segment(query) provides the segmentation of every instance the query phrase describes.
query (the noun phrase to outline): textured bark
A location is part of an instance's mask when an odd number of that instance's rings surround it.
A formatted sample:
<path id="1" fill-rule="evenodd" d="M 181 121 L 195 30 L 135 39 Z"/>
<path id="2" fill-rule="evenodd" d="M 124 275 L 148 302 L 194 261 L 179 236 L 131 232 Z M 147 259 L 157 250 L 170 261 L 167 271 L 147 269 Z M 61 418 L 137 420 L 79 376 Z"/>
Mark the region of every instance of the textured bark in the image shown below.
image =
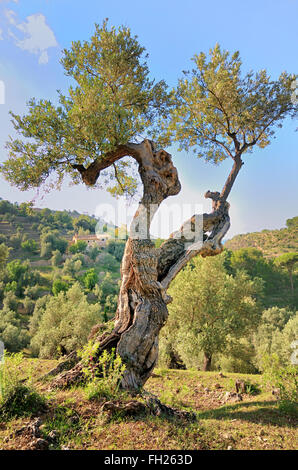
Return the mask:
<path id="1" fill-rule="evenodd" d="M 155 213 L 162 202 L 169 196 L 178 194 L 181 188 L 176 169 L 173 165 L 171 155 L 163 150 L 157 150 L 151 141 L 146 140 L 139 144 L 128 144 L 117 149 L 107 157 L 110 164 L 128 154 L 137 160 L 144 189 L 143 196 L 131 225 L 130 236 L 127 242 L 121 266 L 121 285 L 113 332 L 97 336 L 99 356 L 104 349 L 115 348 L 127 366 L 122 381 L 122 388 L 133 390 L 141 388 L 151 374 L 158 358 L 158 338 L 160 330 L 168 318 L 167 304 L 172 300 L 166 292 L 171 282 L 185 265 L 195 256 L 199 254 L 203 256 L 217 255 L 223 248 L 221 242 L 230 225 L 228 211 L 229 205 L 221 196 L 219 192 L 207 192 L 204 197 L 212 199 L 212 212 L 208 214 L 195 214 L 157 250 L 150 239 L 150 224 Z M 82 175 L 83 180 L 89 184 L 94 184 L 102 169 L 108 166 L 107 162 L 96 161 L 87 168 L 77 168 Z M 55 379 L 53 386 L 67 386 L 82 378 L 82 369 L 78 363 L 73 370 L 63 373 Z M 197 223 L 201 223 L 201 233 L 193 230 Z"/>

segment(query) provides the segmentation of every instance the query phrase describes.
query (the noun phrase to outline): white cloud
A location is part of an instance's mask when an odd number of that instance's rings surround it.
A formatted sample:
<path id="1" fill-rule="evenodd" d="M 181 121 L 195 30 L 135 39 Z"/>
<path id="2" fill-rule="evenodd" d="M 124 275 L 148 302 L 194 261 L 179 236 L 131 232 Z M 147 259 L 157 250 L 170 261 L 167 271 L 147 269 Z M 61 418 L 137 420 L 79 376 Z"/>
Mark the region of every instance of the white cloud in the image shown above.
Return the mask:
<path id="1" fill-rule="evenodd" d="M 44 64 L 48 63 L 48 59 L 49 60 L 47 51 L 43 51 L 40 56 L 39 59 L 39 64 Z"/>
<path id="2" fill-rule="evenodd" d="M 17 21 L 16 23 L 16 12 L 12 10 L 5 10 L 5 12 L 4 12 L 7 19 L 9 23 L 9 24 L 16 25 Z"/>
<path id="3" fill-rule="evenodd" d="M 3 31 L 0 27 L 0 40 L 3 40 Z"/>
<path id="4" fill-rule="evenodd" d="M 7 19 L 10 25 L 12 25 L 17 33 L 21 32 L 24 37 L 20 38 L 13 32 L 9 28 L 8 33 L 13 39 L 17 47 L 33 54 L 39 55 L 39 64 L 47 64 L 49 59 L 47 52 L 49 48 L 58 46 L 54 33 L 46 23 L 46 19 L 43 14 L 39 13 L 28 16 L 24 22 L 17 22 L 16 13 L 12 10 L 6 10 L 5 13 Z"/>

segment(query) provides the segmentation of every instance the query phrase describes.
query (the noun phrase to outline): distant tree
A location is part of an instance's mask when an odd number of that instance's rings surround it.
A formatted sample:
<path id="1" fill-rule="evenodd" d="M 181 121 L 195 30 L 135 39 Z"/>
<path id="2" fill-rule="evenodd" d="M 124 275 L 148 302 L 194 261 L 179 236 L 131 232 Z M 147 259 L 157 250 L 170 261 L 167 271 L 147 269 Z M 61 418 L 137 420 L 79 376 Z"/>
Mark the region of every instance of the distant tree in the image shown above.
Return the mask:
<path id="1" fill-rule="evenodd" d="M 117 295 L 114 295 L 110 294 L 105 298 L 104 311 L 105 315 L 106 313 L 108 317 L 112 317 L 115 315 L 117 307 L 117 302 L 118 298 Z"/>
<path id="2" fill-rule="evenodd" d="M 69 246 L 68 251 L 73 254 L 80 253 L 86 252 L 85 251 L 87 247 L 87 242 L 86 242 L 83 240 L 78 240 L 76 243 Z"/>
<path id="3" fill-rule="evenodd" d="M 8 213 L 13 214 L 16 212 L 16 209 L 13 204 L 6 200 L 1 200 L 0 203 L 0 214 L 4 214 Z"/>
<path id="4" fill-rule="evenodd" d="M 298 228 L 298 216 L 286 220 L 286 225 L 289 229 Z"/>
<path id="5" fill-rule="evenodd" d="M 22 236 L 21 232 L 18 231 L 18 232 L 14 234 L 10 237 L 8 242 L 11 247 L 15 249 L 17 249 L 21 247 L 22 240 Z"/>
<path id="6" fill-rule="evenodd" d="M 72 259 L 67 258 L 65 262 L 63 268 L 63 273 L 69 275 L 73 277 L 81 270 L 83 264 L 81 259 L 77 259 L 74 257 L 70 258 Z"/>
<path id="7" fill-rule="evenodd" d="M 57 226 L 57 228 L 61 228 L 62 227 L 66 229 L 72 229 L 73 227 L 73 219 L 69 214 L 67 211 L 56 211 L 54 214 L 54 220 Z"/>
<path id="8" fill-rule="evenodd" d="M 106 303 L 106 299 L 111 296 L 119 294 L 118 293 L 118 286 L 114 283 L 111 274 L 109 272 L 105 274 L 105 276 L 96 290 L 96 295 L 97 295 L 102 306 L 104 308 Z"/>
<path id="9" fill-rule="evenodd" d="M 262 362 L 265 355 L 270 355 L 273 353 L 272 346 L 273 337 L 275 336 L 277 332 L 281 333 L 288 322 L 296 314 L 291 309 L 285 308 L 271 307 L 273 308 L 266 309 L 262 314 L 261 320 L 256 333 L 255 332 L 254 341 L 256 352 L 256 364 L 259 369 L 262 369 Z"/>
<path id="10" fill-rule="evenodd" d="M 43 305 L 38 305 L 38 310 L 33 314 L 37 316 L 31 330 L 34 334 L 30 346 L 34 354 L 44 358 L 52 358 L 57 357 L 62 349 L 68 353 L 82 347 L 86 342 L 92 326 L 102 321 L 101 308 L 97 305 L 89 305 L 87 299 L 78 283 L 75 283 L 66 293 L 60 292 L 57 297 L 52 297 Z"/>
<path id="11" fill-rule="evenodd" d="M 59 279 L 55 279 L 53 283 L 52 290 L 54 296 L 58 296 L 60 292 L 67 292 L 67 291 L 70 287 L 68 283 Z"/>
<path id="12" fill-rule="evenodd" d="M 107 248 L 108 252 L 114 256 L 117 260 L 117 261 L 121 261 L 122 260 L 125 248 L 125 244 L 126 242 L 122 240 L 116 240 L 110 239 L 107 244 Z"/>
<path id="13" fill-rule="evenodd" d="M 98 275 L 93 267 L 85 272 L 83 279 L 83 282 L 86 288 L 90 290 L 91 290 L 95 287 L 98 282 Z"/>
<path id="14" fill-rule="evenodd" d="M 6 288 L 8 290 L 13 290 L 18 296 L 22 296 L 26 287 L 35 285 L 40 283 L 41 278 L 40 274 L 36 271 L 32 270 L 28 261 L 23 262 L 17 259 L 7 264 L 6 269 L 6 277 L 7 281 Z"/>
<path id="15" fill-rule="evenodd" d="M 79 217 L 73 220 L 73 227 L 78 233 L 79 228 L 81 228 L 85 230 L 89 230 L 91 232 L 90 233 L 94 232 L 97 221 L 94 219 L 86 215 L 80 215 Z"/>
<path id="16" fill-rule="evenodd" d="M 19 215 L 28 216 L 30 216 L 29 217 L 34 215 L 33 207 L 33 203 L 31 202 L 23 202 L 25 203 L 21 203 L 19 207 Z"/>
<path id="17" fill-rule="evenodd" d="M 63 260 L 61 252 L 58 250 L 56 250 L 52 252 L 51 263 L 53 267 L 59 267 L 61 264 Z"/>
<path id="18" fill-rule="evenodd" d="M 0 313 L 0 338 L 4 343 L 6 349 L 10 352 L 19 352 L 29 344 L 30 338 L 27 330 L 23 327 L 22 322 L 17 313 L 11 310 L 4 308 Z"/>
<path id="19" fill-rule="evenodd" d="M 298 354 L 294 352 L 297 351 L 298 347 L 298 312 L 292 316 L 286 324 L 282 331 L 275 331 L 273 335 L 271 347 L 271 353 L 277 356 L 281 365 L 286 366 L 291 364 L 291 359 L 294 355 L 296 359 Z M 297 363 L 295 364 L 297 368 Z"/>
<path id="20" fill-rule="evenodd" d="M 266 259 L 263 255 L 262 251 L 252 247 L 247 248 L 243 248 L 227 253 L 226 263 L 232 273 L 240 269 L 245 270 L 251 278 L 259 277 L 264 281 L 263 300 L 265 306 L 272 305 L 271 300 L 274 297 L 276 303 L 276 295 L 282 296 L 282 288 L 284 284 L 284 276 L 281 270 L 277 268 L 272 259 Z"/>
<path id="21" fill-rule="evenodd" d="M 275 259 L 275 264 L 287 270 L 289 275 L 291 292 L 293 293 L 294 291 L 293 275 L 294 269 L 298 262 L 298 253 L 284 253 Z"/>
<path id="22" fill-rule="evenodd" d="M 251 281 L 246 274 L 240 271 L 236 272 L 235 276 L 227 274 L 224 265 L 224 256 L 219 256 L 215 258 L 196 258 L 178 275 L 169 291 L 174 300 L 169 307 L 169 320 L 162 334 L 161 342 L 167 337 L 171 341 L 179 355 L 188 367 L 198 363 L 201 351 L 204 357 L 203 370 L 210 370 L 213 355 L 226 349 L 230 337 L 240 338 L 251 332 L 258 324 L 260 317 L 260 309 L 255 300 L 255 296 L 261 289 L 261 282 L 257 280 Z"/>
<path id="23" fill-rule="evenodd" d="M 37 243 L 34 239 L 30 239 L 22 242 L 21 245 L 22 249 L 32 254 L 37 253 L 38 249 L 38 247 Z"/>
<path id="24" fill-rule="evenodd" d="M 40 240 L 41 246 L 41 257 L 43 257 L 49 259 L 51 256 L 53 251 L 58 250 L 63 254 L 66 251 L 68 244 L 67 240 L 64 239 L 59 236 L 59 232 L 56 230 L 52 231 L 45 231 L 45 232 L 41 234 Z"/>
<path id="25" fill-rule="evenodd" d="M 1 243 L 0 246 L 0 272 L 3 270 L 7 262 L 9 255 L 10 248 L 8 247 L 3 243 Z"/>
<path id="26" fill-rule="evenodd" d="M 92 246 L 88 251 L 88 256 L 89 256 L 91 260 L 95 261 L 100 252 L 100 249 L 96 246 Z"/>

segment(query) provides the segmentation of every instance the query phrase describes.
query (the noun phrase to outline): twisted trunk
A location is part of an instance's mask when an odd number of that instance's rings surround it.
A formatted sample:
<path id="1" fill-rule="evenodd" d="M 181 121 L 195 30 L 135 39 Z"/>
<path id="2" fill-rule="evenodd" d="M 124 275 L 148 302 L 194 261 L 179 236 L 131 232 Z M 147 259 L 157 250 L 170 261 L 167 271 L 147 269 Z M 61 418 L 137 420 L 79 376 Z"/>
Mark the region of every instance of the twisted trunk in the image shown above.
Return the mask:
<path id="1" fill-rule="evenodd" d="M 171 155 L 163 150 L 157 151 L 152 142 L 146 140 L 139 144 L 132 144 L 126 148 L 139 164 L 139 171 L 144 187 L 143 196 L 131 225 L 130 236 L 127 242 L 121 266 L 121 284 L 113 332 L 105 333 L 97 337 L 98 345 L 97 355 L 101 355 L 102 350 L 115 348 L 126 366 L 122 381 L 122 387 L 130 390 L 142 387 L 150 375 L 157 361 L 158 355 L 158 339 L 160 330 L 165 323 L 168 315 L 167 305 L 171 300 L 166 291 L 170 283 L 191 258 L 199 254 L 203 256 L 216 255 L 222 251 L 221 241 L 229 227 L 228 204 L 220 199 L 219 193 L 207 192 L 205 196 L 213 200 L 213 209 L 212 214 L 194 215 L 157 250 L 150 239 L 150 224 L 162 201 L 169 196 L 178 194 L 181 188 L 176 169 L 173 165 Z M 72 371 L 62 373 L 54 382 L 52 386 L 64 386 L 75 383 L 82 375 L 82 368 L 79 363 Z M 94 166 L 90 175 L 94 180 Z M 85 179 L 89 169 L 83 171 Z M 113 154 L 113 162 L 118 158 Z"/>

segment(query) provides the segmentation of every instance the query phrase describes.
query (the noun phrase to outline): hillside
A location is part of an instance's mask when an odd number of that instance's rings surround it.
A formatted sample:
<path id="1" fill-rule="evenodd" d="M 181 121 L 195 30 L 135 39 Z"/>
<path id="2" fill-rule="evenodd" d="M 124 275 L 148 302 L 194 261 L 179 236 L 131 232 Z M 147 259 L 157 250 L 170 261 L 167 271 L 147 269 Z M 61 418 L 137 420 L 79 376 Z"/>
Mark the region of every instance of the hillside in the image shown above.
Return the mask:
<path id="1" fill-rule="evenodd" d="M 278 230 L 267 230 L 265 229 L 260 232 L 255 232 L 244 234 L 240 234 L 225 242 L 225 248 L 232 250 L 237 250 L 243 248 L 253 247 L 262 251 L 264 256 L 268 258 L 276 257 L 284 253 L 293 252 L 298 252 L 298 217 L 295 217 L 286 221 L 287 228 L 283 228 Z"/>
<path id="2" fill-rule="evenodd" d="M 128 403 L 140 403 L 144 399 L 140 396 L 127 396 L 107 403 L 114 403 L 119 407 L 118 411 L 103 411 L 107 398 L 101 397 L 91 401 L 86 398 L 83 387 L 48 392 L 49 382 L 35 382 L 39 392 L 47 397 L 47 406 L 42 412 L 0 423 L 0 448 L 4 450 L 25 450 L 37 448 L 55 450 L 171 450 L 244 450 L 288 450 L 297 448 L 296 418 L 285 414 L 278 409 L 277 402 L 270 390 L 263 387 L 261 375 L 232 374 L 220 374 L 216 372 L 183 371 L 160 369 L 155 372 L 146 385 L 147 393 L 154 393 L 164 404 L 194 413 L 194 419 L 190 421 L 186 419 L 164 415 L 155 416 L 141 409 L 129 414 L 119 410 Z M 56 363 L 52 361 L 34 360 L 35 374 L 40 375 L 51 369 Z M 250 384 L 250 389 L 236 397 L 235 382 L 239 378 Z"/>

